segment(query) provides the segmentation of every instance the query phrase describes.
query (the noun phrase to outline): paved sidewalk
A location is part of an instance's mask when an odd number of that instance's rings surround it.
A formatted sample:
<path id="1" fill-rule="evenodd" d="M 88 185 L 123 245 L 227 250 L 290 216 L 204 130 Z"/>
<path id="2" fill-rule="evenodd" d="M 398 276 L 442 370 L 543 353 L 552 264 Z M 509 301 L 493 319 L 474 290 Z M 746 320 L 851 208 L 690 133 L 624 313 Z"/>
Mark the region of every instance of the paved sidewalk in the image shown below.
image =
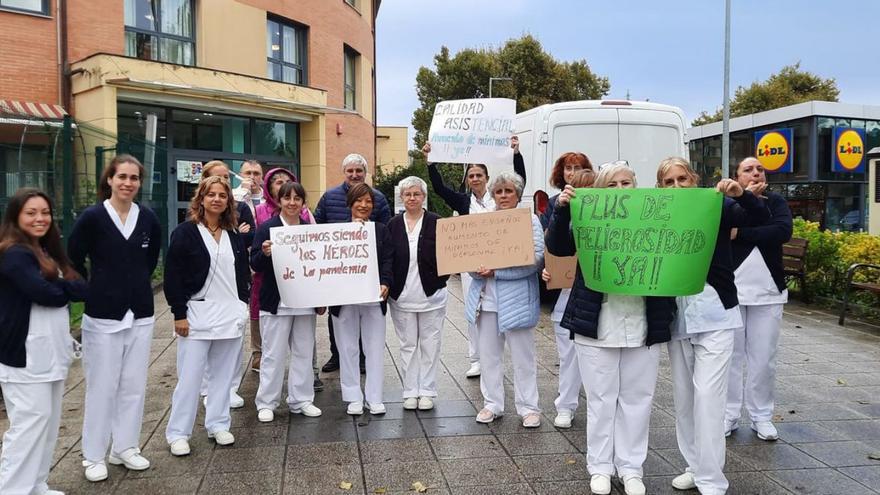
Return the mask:
<path id="1" fill-rule="evenodd" d="M 508 415 L 490 426 L 477 424 L 473 418 L 482 403 L 478 380 L 463 378 L 468 364 L 466 334 L 458 280 L 453 281 L 438 378 L 440 396 L 433 411 L 415 412 L 402 410 L 397 339 L 389 318 L 386 335 L 385 398 L 388 411 L 384 416 L 347 417 L 339 392 L 338 373 L 321 374 L 327 388 L 315 398 L 325 415 L 315 419 L 279 412 L 274 423 L 258 423 L 253 403 L 258 376 L 248 371 L 240 389 L 247 407 L 233 411 L 234 447 L 217 447 L 204 433 L 201 410 L 188 458 L 172 458 L 163 437 L 175 379 L 176 348 L 171 329 L 171 317 L 162 297 L 157 297 L 157 318 L 142 439 L 143 452 L 153 466 L 140 474 L 110 465 L 110 480 L 95 484 L 83 480 L 80 448 L 84 385 L 80 363 L 72 367 L 63 406 L 63 420 L 49 486 L 71 494 L 146 493 L 151 495 L 201 493 L 298 494 L 348 494 L 411 493 L 415 481 L 428 488 L 426 493 L 464 495 L 589 494 L 585 457 L 585 404 L 580 405 L 572 430 L 558 430 L 552 426 L 558 367 L 553 330 L 545 313 L 536 335 L 540 397 L 544 415 L 542 427 L 526 432 L 514 412 L 512 383 L 507 382 Z M 758 440 L 746 423 L 728 440 L 727 470 L 733 494 L 867 494 L 880 492 L 880 461 L 869 458 L 880 454 L 880 330 L 854 323 L 848 328 L 838 327 L 834 316 L 793 304 L 786 307 L 778 368 L 776 417 L 781 439 L 773 444 Z M 676 445 L 668 361 L 664 348 L 653 411 L 645 481 L 650 494 L 676 493 L 669 481 L 684 468 Z M 319 317 L 319 363 L 329 356 L 325 317 Z M 7 428 L 5 411 L 0 411 L 0 433 Z M 624 493 L 621 485 L 615 484 L 615 493 Z"/>

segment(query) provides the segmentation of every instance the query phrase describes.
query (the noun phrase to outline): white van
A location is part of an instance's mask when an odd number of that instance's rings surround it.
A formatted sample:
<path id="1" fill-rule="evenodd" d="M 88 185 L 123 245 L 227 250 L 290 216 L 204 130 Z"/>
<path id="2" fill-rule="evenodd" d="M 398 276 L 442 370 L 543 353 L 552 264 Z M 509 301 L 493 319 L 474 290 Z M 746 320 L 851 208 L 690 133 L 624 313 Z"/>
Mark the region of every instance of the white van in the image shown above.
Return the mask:
<path id="1" fill-rule="evenodd" d="M 670 156 L 688 157 L 687 126 L 683 112 L 678 107 L 646 102 L 607 100 L 569 102 L 545 105 L 520 113 L 516 117 L 515 129 L 520 141 L 520 149 L 525 161 L 527 180 L 522 206 L 532 207 L 534 203 L 543 211 L 543 201 L 559 192 L 548 183 L 555 160 L 565 152 L 584 152 L 595 167 L 603 163 L 616 160 L 626 160 L 635 171 L 639 187 L 654 187 L 656 180 L 656 172 L 659 161 Z M 491 166 L 488 174 L 494 174 Z"/>

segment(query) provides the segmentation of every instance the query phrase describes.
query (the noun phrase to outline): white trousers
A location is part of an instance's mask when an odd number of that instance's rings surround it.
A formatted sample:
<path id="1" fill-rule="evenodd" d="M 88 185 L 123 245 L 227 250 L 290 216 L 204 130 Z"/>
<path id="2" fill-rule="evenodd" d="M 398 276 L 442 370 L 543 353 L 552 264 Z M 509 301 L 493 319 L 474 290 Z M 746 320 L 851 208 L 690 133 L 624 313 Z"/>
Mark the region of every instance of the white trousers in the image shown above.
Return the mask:
<path id="1" fill-rule="evenodd" d="M 484 407 L 497 415 L 503 414 L 505 401 L 504 380 L 504 348 L 506 342 L 510 350 L 514 374 L 515 405 L 517 413 L 521 416 L 531 413 L 541 413 L 538 404 L 537 371 L 533 329 L 520 329 L 499 333 L 497 312 L 481 311 L 477 318 L 479 337 L 481 374 L 480 379 L 480 386 L 484 401 Z"/>
<path id="2" fill-rule="evenodd" d="M 138 325 L 114 333 L 82 332 L 83 364 L 86 385 L 82 441 L 83 458 L 91 462 L 103 462 L 112 443 L 112 453 L 119 454 L 130 448 L 138 448 L 141 430 L 153 327 L 153 323 Z"/>
<path id="3" fill-rule="evenodd" d="M 35 383 L 12 383 L 8 382 L 0 384 L 10 425 L 3 437 L 0 459 L 0 492 L 4 495 L 21 495 L 42 494 L 48 490 L 47 481 L 59 430 L 64 388 L 64 380 Z"/>
<path id="4" fill-rule="evenodd" d="M 659 344 L 649 347 L 619 348 L 601 347 L 577 344 L 576 348 L 581 377 L 588 394 L 587 407 L 587 468 L 591 475 L 599 474 L 624 476 L 629 475 L 642 476 L 648 449 L 648 437 L 651 407 L 657 378 L 660 352 Z"/>
<path id="5" fill-rule="evenodd" d="M 441 340 L 441 334 L 446 312 L 446 306 L 435 310 L 422 312 L 413 312 L 398 310 L 391 307 L 391 317 L 400 342 L 400 356 L 403 374 L 403 398 L 428 397 L 437 397 L 436 373 L 438 364 L 440 360 Z"/>
<path id="6" fill-rule="evenodd" d="M 724 466 L 726 449 L 724 419 L 730 361 L 732 356 L 735 329 L 725 329 L 690 335 L 689 339 L 671 341 L 668 346 L 673 384 L 673 395 L 676 412 L 676 433 L 678 446 L 687 464 L 687 470 L 693 472 L 696 484 L 702 495 L 724 494 L 728 487 L 728 482 L 722 471 Z"/>
<path id="7" fill-rule="evenodd" d="M 245 339 L 241 338 L 240 353 L 236 356 L 234 358 L 236 362 L 235 368 L 235 372 L 230 380 L 229 389 L 229 393 L 233 392 L 237 393 L 247 367 L 249 357 L 245 355 Z M 200 386 L 200 396 L 208 396 L 209 385 L 210 363 L 209 363 L 202 378 Z"/>
<path id="8" fill-rule="evenodd" d="M 575 413 L 579 403 L 579 396 L 582 384 L 587 384 L 586 380 L 582 380 L 582 373 L 579 368 L 579 353 L 574 342 L 570 337 L 569 330 L 561 327 L 559 322 L 554 322 L 555 337 L 559 356 L 558 395 L 554 402 L 557 412 L 565 410 Z"/>
<path id="9" fill-rule="evenodd" d="M 726 419 L 732 421 L 740 419 L 744 394 L 746 408 L 752 421 L 771 421 L 775 404 L 776 357 L 780 332 L 780 326 L 783 310 L 783 303 L 770 305 L 748 306 L 739 305 L 745 329 L 736 331 L 729 378 Z M 743 369 L 744 365 L 746 375 L 745 384 L 743 387 Z"/>
<path id="10" fill-rule="evenodd" d="M 334 333 L 340 360 L 340 378 L 343 402 L 361 402 L 365 399 L 368 403 L 379 404 L 383 402 L 385 319 L 380 306 L 376 304 L 367 306 L 357 305 L 347 305 L 340 307 L 339 316 L 333 316 Z M 365 360 L 366 375 L 364 391 L 360 385 L 359 346 L 357 341 L 361 339 Z"/>
<path id="11" fill-rule="evenodd" d="M 479 335 L 478 328 L 476 323 L 468 323 L 468 356 L 471 363 L 478 363 L 480 360 Z M 467 300 L 467 296 L 472 282 L 472 278 L 466 271 L 460 274 L 463 298 L 464 302 Z"/>
<path id="12" fill-rule="evenodd" d="M 191 437 L 198 409 L 201 382 L 207 371 L 208 392 L 204 426 L 210 435 L 220 431 L 229 431 L 231 423 L 230 411 L 230 396 L 228 392 L 228 385 L 236 372 L 237 355 L 240 351 L 242 337 L 227 339 L 208 340 L 184 338 L 177 339 L 177 369 L 178 381 L 172 396 L 172 406 L 166 432 L 166 440 L 171 443 L 179 439 L 187 439 Z"/>
<path id="13" fill-rule="evenodd" d="M 279 406 L 283 385 L 285 368 L 288 367 L 287 403 L 290 408 L 297 409 L 314 400 L 313 359 L 315 346 L 316 314 L 306 315 L 271 315 L 261 316 L 260 321 L 262 340 L 262 353 L 260 369 L 260 380 L 255 402 L 257 410 L 266 409 L 274 410 Z"/>

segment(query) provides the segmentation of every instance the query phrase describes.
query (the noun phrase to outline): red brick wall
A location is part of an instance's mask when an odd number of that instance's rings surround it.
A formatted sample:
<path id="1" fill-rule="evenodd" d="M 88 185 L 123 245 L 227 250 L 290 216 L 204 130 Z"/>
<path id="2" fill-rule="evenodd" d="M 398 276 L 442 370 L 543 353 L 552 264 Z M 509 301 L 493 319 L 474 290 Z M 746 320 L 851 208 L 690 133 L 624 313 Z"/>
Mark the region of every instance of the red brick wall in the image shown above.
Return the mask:
<path id="1" fill-rule="evenodd" d="M 4 11 L 0 11 L 0 98 L 16 100 L 56 104 L 60 104 L 58 93 L 58 82 L 56 21 L 54 17 L 54 2 L 50 2 L 53 10 L 49 12 L 54 18 L 47 18 Z"/>
<path id="2" fill-rule="evenodd" d="M 95 53 L 107 53 L 119 55 L 124 55 L 124 2 L 120 0 L 67 0 L 68 34 L 68 55 L 70 63 L 84 59 Z"/>

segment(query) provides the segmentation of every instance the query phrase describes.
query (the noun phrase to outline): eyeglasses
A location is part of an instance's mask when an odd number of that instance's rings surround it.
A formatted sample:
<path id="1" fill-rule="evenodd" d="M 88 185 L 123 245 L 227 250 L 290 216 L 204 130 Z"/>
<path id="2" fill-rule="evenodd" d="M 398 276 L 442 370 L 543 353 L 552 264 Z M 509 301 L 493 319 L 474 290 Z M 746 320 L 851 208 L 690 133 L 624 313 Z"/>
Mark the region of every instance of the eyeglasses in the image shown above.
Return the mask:
<path id="1" fill-rule="evenodd" d="M 600 171 L 607 167 L 622 165 L 628 168 L 630 168 L 630 166 L 627 160 L 618 160 L 614 161 L 608 162 L 602 164 L 598 166 L 598 171 Z"/>

